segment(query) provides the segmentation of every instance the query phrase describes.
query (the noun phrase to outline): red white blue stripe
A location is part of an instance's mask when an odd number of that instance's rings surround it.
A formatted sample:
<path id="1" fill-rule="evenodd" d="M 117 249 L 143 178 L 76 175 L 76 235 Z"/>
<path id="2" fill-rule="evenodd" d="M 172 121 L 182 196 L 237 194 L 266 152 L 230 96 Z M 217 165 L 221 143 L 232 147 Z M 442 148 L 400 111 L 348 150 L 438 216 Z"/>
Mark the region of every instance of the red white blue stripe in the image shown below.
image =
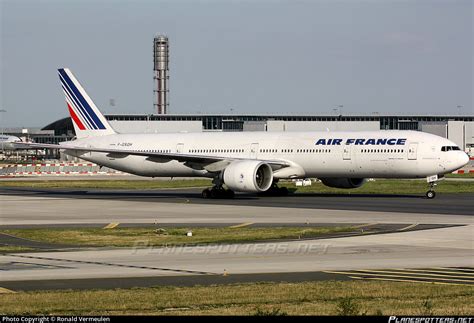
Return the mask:
<path id="1" fill-rule="evenodd" d="M 79 84 L 76 84 L 77 80 L 73 80 L 65 69 L 58 69 L 60 81 L 65 94 L 68 107 L 71 117 L 80 130 L 102 130 L 106 128 L 89 103 Z"/>

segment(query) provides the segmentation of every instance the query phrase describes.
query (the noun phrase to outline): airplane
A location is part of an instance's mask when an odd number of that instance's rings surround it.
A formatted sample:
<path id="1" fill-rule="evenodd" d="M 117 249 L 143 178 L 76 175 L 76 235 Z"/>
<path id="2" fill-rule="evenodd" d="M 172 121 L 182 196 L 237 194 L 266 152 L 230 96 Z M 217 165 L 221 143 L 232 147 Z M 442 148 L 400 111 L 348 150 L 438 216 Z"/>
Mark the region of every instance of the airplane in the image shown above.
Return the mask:
<path id="1" fill-rule="evenodd" d="M 350 189 L 360 187 L 370 178 L 426 178 L 429 186 L 426 197 L 430 199 L 435 197 L 434 185 L 447 173 L 451 173 L 469 163 L 469 156 L 450 140 L 432 134 L 415 131 L 386 130 L 378 131 L 343 132 L 248 132 L 196 133 L 130 134 L 120 134 L 113 129 L 73 74 L 68 68 L 59 68 L 59 77 L 76 134 L 75 140 L 54 145 L 50 144 L 28 144 L 29 147 L 36 147 L 61 149 L 67 154 L 107 167 L 132 174 L 150 177 L 201 177 L 212 178 L 213 187 L 202 190 L 202 198 L 234 197 L 234 192 L 267 193 L 285 196 L 288 192 L 286 188 L 276 186 L 280 179 L 318 178 L 325 186 Z"/>
<path id="2" fill-rule="evenodd" d="M 14 150 L 15 148 L 15 143 L 23 142 L 22 141 L 19 137 L 1 134 L 0 135 L 0 149 L 3 150 Z"/>

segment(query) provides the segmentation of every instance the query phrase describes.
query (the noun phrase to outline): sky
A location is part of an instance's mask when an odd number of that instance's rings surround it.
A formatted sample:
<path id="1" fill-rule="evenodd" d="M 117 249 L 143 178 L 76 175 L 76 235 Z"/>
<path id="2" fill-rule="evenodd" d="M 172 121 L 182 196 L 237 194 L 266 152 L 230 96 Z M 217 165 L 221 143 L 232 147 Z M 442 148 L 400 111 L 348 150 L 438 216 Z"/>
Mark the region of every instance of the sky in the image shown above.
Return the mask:
<path id="1" fill-rule="evenodd" d="M 170 113 L 181 114 L 344 114 L 473 114 L 473 27 L 474 2 L 469 0 L 430 0 L 274 1 L 267 0 L 243 1 L 148 1 L 76 0 L 62 1 L 40 0 L 0 0 L 1 21 L 0 28 L 0 108 L 3 127 L 41 127 L 68 115 L 56 69 L 69 66 L 99 108 L 105 113 L 153 113 L 153 36 L 164 33 L 170 40 Z M 114 99 L 116 106 L 110 106 L 110 99 Z"/>

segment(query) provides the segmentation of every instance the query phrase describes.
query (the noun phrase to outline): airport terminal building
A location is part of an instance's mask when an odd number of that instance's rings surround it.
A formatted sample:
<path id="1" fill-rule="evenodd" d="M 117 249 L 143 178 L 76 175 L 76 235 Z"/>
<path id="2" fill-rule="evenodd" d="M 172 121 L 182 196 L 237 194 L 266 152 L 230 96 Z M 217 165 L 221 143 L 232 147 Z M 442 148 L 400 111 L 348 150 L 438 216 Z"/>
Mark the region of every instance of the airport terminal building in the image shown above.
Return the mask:
<path id="1" fill-rule="evenodd" d="M 122 133 L 133 133 L 206 132 L 235 131 L 344 131 L 401 130 L 413 130 L 431 133 L 451 140 L 467 151 L 474 151 L 474 116 L 446 115 L 441 116 L 429 115 L 406 115 L 402 116 L 390 115 L 265 115 L 238 115 L 170 114 L 151 115 L 141 114 L 110 114 L 105 116 L 115 130 Z M 69 117 L 54 122 L 44 127 L 42 131 L 49 131 L 51 135 L 36 138 L 37 142 L 51 143 L 72 139 L 74 135 L 74 129 Z"/>
<path id="2" fill-rule="evenodd" d="M 182 132 L 204 132 L 275 131 L 363 131 L 386 130 L 411 130 L 427 132 L 450 139 L 474 157 L 474 115 L 469 116 L 463 115 L 357 115 L 245 115 L 231 114 L 225 115 L 185 114 L 110 114 L 105 116 L 115 130 L 121 133 L 159 133 Z M 51 123 L 41 129 L 5 129 L 5 133 L 33 140 L 38 143 L 55 143 L 72 140 L 74 136 L 74 130 L 70 116 Z M 48 155 L 52 158 L 57 152 L 50 151 Z"/>

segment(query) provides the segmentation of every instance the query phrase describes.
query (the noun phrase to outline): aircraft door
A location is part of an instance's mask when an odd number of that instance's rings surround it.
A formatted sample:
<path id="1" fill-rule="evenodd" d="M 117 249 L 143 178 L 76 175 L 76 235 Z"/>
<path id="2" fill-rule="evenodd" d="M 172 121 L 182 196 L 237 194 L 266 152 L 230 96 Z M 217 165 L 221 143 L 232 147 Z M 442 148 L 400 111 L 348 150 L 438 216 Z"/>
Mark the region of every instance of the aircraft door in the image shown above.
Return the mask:
<path id="1" fill-rule="evenodd" d="M 343 148 L 343 160 L 351 160 L 351 146 L 349 145 L 344 145 Z"/>
<path id="2" fill-rule="evenodd" d="M 176 149 L 176 150 L 178 154 L 183 153 L 184 153 L 184 144 L 182 143 L 178 143 Z"/>
<path id="3" fill-rule="evenodd" d="M 408 153 L 408 160 L 416 160 L 417 158 L 417 149 L 418 143 L 410 143 L 408 149 L 407 155 Z"/>
<path id="4" fill-rule="evenodd" d="M 250 153 L 250 158 L 253 159 L 257 159 L 259 146 L 259 143 L 253 143 L 251 144 Z"/>

